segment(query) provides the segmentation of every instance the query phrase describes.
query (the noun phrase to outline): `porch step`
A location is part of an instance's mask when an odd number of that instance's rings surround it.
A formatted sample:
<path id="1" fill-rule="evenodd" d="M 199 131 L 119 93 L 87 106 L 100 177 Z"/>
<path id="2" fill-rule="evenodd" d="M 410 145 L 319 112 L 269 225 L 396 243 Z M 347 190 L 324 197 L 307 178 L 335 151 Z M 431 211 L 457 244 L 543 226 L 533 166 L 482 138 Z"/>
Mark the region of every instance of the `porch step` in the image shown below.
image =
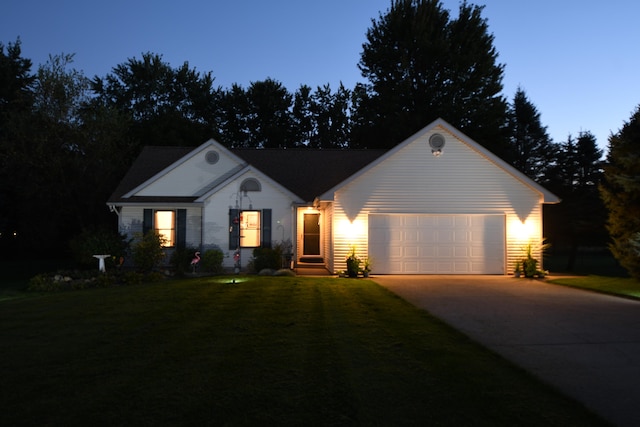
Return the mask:
<path id="1" fill-rule="evenodd" d="M 299 263 L 310 264 L 324 264 L 324 262 L 323 258 L 319 257 L 301 257 L 299 261 Z"/>

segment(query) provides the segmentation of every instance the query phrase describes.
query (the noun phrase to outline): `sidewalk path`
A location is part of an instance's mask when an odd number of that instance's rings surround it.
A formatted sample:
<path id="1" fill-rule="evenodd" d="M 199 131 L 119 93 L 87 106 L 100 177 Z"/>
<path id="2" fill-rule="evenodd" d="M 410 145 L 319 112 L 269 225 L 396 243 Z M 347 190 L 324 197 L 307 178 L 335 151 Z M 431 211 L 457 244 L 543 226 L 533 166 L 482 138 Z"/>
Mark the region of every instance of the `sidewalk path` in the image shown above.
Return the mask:
<path id="1" fill-rule="evenodd" d="M 571 396 L 616 425 L 623 426 L 640 426 L 640 302 L 549 284 L 539 281 L 502 276 L 390 276 L 375 276 L 372 279 L 417 306 L 424 309 L 479 342 Z"/>

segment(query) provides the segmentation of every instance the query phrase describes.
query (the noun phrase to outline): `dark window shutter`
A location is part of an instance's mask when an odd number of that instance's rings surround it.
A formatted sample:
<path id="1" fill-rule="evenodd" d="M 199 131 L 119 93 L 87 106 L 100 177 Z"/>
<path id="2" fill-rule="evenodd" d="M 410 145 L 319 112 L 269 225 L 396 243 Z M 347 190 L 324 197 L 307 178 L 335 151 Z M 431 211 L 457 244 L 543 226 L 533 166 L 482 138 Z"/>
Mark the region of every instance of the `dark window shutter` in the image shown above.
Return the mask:
<path id="1" fill-rule="evenodd" d="M 261 231 L 261 247 L 266 248 L 271 248 L 272 242 L 272 209 L 263 209 L 262 211 L 261 226 L 262 230 Z"/>
<path id="2" fill-rule="evenodd" d="M 144 209 L 143 216 L 143 222 L 142 227 L 143 235 L 146 235 L 148 232 L 152 230 L 153 226 L 153 210 L 151 209 Z"/>
<path id="3" fill-rule="evenodd" d="M 239 209 L 229 209 L 229 250 L 235 250 L 239 245 L 239 229 L 240 225 L 239 220 Z"/>
<path id="4" fill-rule="evenodd" d="M 186 219 L 187 215 L 186 213 L 186 209 L 177 209 L 176 228 L 176 245 L 178 249 L 184 249 L 186 246 L 186 223 L 187 223 Z"/>

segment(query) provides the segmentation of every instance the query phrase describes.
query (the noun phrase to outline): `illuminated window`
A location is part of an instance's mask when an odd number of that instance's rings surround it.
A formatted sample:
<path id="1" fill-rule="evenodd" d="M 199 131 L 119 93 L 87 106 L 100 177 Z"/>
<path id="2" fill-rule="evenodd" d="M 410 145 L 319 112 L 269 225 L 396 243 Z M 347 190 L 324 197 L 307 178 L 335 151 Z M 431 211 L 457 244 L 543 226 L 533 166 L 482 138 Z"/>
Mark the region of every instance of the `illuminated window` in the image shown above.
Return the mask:
<path id="1" fill-rule="evenodd" d="M 175 211 L 156 211 L 155 214 L 154 228 L 157 233 L 161 235 L 165 239 L 165 243 L 163 246 L 167 247 L 171 247 L 175 246 L 175 238 L 176 232 Z"/>
<path id="2" fill-rule="evenodd" d="M 260 247 L 260 228 L 261 222 L 260 211 L 242 211 L 240 215 L 240 247 Z"/>

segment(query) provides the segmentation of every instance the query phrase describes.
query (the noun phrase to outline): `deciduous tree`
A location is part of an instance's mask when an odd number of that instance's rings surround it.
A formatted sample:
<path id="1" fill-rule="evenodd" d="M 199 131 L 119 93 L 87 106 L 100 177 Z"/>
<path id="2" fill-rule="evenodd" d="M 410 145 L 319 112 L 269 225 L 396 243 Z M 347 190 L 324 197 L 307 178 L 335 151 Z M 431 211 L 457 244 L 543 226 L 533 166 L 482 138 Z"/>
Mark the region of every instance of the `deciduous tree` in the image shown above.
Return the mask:
<path id="1" fill-rule="evenodd" d="M 212 137 L 217 136 L 220 122 L 219 102 L 222 90 L 213 86 L 214 79 L 210 72 L 200 73 L 190 68 L 187 62 L 176 68 L 163 61 L 161 54 L 144 53 L 141 59 L 132 58 L 113 68 L 111 73 L 104 77 L 93 77 L 92 88 L 97 97 L 95 102 L 99 105 L 116 108 L 131 115 L 133 128 L 132 135 L 141 144 L 195 146 Z"/>
<path id="2" fill-rule="evenodd" d="M 259 148 L 285 148 L 295 146 L 293 122 L 290 109 L 293 103 L 293 97 L 281 83 L 269 78 L 263 81 L 252 82 L 246 93 L 249 106 L 248 126 L 251 133 L 252 146 Z"/>

